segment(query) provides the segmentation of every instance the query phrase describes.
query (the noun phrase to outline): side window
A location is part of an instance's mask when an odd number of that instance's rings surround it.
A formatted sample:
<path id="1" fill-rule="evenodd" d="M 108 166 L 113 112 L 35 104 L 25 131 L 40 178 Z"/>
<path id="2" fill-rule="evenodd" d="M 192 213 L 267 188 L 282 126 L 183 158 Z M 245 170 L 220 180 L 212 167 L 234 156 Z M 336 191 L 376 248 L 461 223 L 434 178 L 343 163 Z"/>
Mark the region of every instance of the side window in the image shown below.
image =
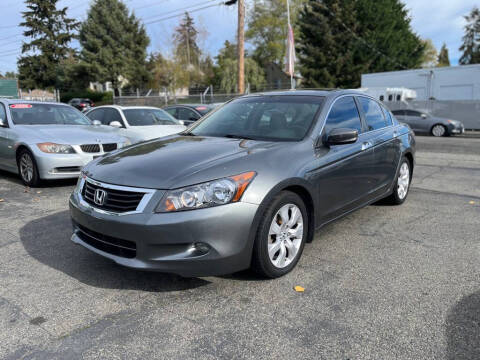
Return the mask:
<path id="1" fill-rule="evenodd" d="M 386 120 L 382 111 L 379 104 L 374 101 L 364 97 L 359 97 L 359 102 L 364 114 L 367 125 L 369 131 L 376 130 L 387 126 Z"/>
<path id="2" fill-rule="evenodd" d="M 87 116 L 90 120 L 97 120 L 103 123 L 104 113 L 104 109 L 96 109 L 98 110 L 94 110 L 88 113 Z"/>
<path id="3" fill-rule="evenodd" d="M 354 129 L 361 133 L 362 131 L 361 121 L 359 115 L 355 102 L 353 97 L 343 97 L 337 100 L 332 107 L 326 121 L 325 130 L 327 134 L 333 129 L 338 128 L 345 128 Z"/>
<path id="4" fill-rule="evenodd" d="M 383 112 L 384 112 L 387 123 L 387 125 L 391 125 L 393 124 L 393 120 L 391 114 L 391 112 L 386 108 L 382 108 Z"/>
<path id="5" fill-rule="evenodd" d="M 177 109 L 175 108 L 167 108 L 169 109 L 164 109 L 165 111 L 174 117 L 177 118 Z"/>
<path id="6" fill-rule="evenodd" d="M 105 111 L 105 113 L 104 118 L 102 122 L 105 125 L 109 125 L 111 122 L 116 121 L 123 125 L 124 127 L 124 124 L 121 116 L 118 110 L 110 108 L 106 108 Z"/>
<path id="7" fill-rule="evenodd" d="M 407 116 L 420 117 L 421 115 L 421 113 L 417 111 L 411 110 L 405 110 L 405 115 Z"/>
<path id="8" fill-rule="evenodd" d="M 179 108 L 178 109 L 178 118 L 182 120 L 198 120 L 200 117 L 195 112 L 191 110 L 186 108 L 181 107 Z"/>
<path id="9" fill-rule="evenodd" d="M 404 110 L 394 110 L 392 111 L 393 115 L 398 116 L 404 116 Z"/>
<path id="10" fill-rule="evenodd" d="M 0 121 L 5 125 L 3 126 L 8 126 L 8 122 L 6 116 L 6 111 L 4 106 L 1 102 L 0 104 Z"/>
<path id="11" fill-rule="evenodd" d="M 397 95 L 396 97 L 396 101 L 400 101 L 401 99 L 401 95 Z"/>
<path id="12" fill-rule="evenodd" d="M 384 95 L 380 95 L 379 99 L 380 101 L 384 101 Z"/>
<path id="13" fill-rule="evenodd" d="M 392 101 L 393 100 L 393 96 L 390 94 L 388 97 L 388 101 Z"/>

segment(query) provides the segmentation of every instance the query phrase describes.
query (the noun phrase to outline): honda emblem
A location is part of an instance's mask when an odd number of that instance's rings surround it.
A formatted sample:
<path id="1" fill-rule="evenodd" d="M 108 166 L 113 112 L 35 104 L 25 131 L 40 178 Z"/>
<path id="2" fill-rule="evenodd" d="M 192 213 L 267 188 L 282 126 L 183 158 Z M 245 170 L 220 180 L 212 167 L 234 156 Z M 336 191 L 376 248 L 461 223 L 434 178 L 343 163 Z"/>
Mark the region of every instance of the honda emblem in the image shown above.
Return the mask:
<path id="1" fill-rule="evenodd" d="M 105 191 L 101 189 L 96 189 L 94 195 L 94 202 L 96 205 L 103 206 L 105 202 L 106 196 L 106 191 Z"/>

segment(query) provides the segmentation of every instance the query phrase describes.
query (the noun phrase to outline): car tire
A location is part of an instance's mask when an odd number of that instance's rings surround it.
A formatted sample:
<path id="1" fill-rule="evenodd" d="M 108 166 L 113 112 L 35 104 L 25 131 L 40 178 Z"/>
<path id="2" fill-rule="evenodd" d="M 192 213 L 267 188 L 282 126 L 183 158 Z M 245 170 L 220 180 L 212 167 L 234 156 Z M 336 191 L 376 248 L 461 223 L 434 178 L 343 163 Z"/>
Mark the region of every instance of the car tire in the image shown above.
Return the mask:
<path id="1" fill-rule="evenodd" d="M 447 136 L 448 134 L 447 128 L 443 125 L 439 124 L 437 124 L 433 126 L 431 130 L 431 135 L 435 136 L 436 137 L 440 137 Z"/>
<path id="2" fill-rule="evenodd" d="M 263 277 L 270 278 L 276 278 L 284 275 L 291 271 L 297 264 L 302 254 L 307 237 L 308 227 L 308 215 L 306 207 L 302 199 L 295 193 L 288 191 L 282 191 L 274 197 L 266 208 L 262 216 L 257 232 L 254 244 L 252 258 L 252 269 L 258 274 Z"/>
<path id="3" fill-rule="evenodd" d="M 32 153 L 27 149 L 21 149 L 17 156 L 17 162 L 18 172 L 21 178 L 23 183 L 27 186 L 31 187 L 35 187 L 39 185 L 41 181 L 39 176 L 38 167 L 36 163 L 35 159 Z"/>
<path id="4" fill-rule="evenodd" d="M 407 198 L 411 182 L 411 171 L 412 167 L 410 162 L 405 156 L 402 159 L 396 175 L 392 194 L 385 199 L 385 203 L 392 205 L 399 205 L 403 204 Z"/>

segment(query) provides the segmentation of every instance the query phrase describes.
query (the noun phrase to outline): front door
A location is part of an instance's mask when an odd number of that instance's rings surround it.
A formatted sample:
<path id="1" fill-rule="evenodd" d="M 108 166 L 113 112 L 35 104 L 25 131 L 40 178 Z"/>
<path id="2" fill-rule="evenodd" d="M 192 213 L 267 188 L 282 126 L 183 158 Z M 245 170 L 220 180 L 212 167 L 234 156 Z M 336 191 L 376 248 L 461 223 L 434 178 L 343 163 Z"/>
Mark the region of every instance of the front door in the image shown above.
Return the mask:
<path id="1" fill-rule="evenodd" d="M 347 128 L 357 130 L 360 134 L 356 143 L 352 144 L 319 147 L 315 151 L 314 170 L 310 172 L 310 180 L 316 185 L 319 207 L 319 218 L 322 223 L 337 217 L 343 213 L 363 202 L 372 188 L 374 160 L 373 142 L 369 141 L 368 135 L 364 134 L 362 125 L 357 107 L 353 97 L 347 96 L 336 100 L 328 115 L 322 136 L 326 137 L 331 130 L 337 128 Z"/>
<path id="2" fill-rule="evenodd" d="M 16 171 L 16 164 L 15 151 L 14 144 L 15 142 L 11 128 L 9 126 L 5 106 L 0 102 L 0 119 L 2 120 L 3 126 L 0 126 L 0 168 L 7 170 Z"/>

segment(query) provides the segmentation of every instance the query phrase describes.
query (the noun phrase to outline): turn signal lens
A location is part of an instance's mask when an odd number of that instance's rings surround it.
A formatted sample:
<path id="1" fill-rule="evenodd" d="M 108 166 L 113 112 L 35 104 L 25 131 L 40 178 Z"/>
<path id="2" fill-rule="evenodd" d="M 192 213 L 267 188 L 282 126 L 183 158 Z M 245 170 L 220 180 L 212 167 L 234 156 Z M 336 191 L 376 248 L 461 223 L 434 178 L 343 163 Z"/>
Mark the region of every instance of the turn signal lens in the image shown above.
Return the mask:
<path id="1" fill-rule="evenodd" d="M 175 190 L 168 191 L 164 196 L 156 210 L 158 212 L 170 212 L 197 209 L 221 205 L 233 202 L 238 202 L 241 198 L 246 189 L 255 176 L 256 172 L 248 172 L 233 176 L 207 182 Z"/>

